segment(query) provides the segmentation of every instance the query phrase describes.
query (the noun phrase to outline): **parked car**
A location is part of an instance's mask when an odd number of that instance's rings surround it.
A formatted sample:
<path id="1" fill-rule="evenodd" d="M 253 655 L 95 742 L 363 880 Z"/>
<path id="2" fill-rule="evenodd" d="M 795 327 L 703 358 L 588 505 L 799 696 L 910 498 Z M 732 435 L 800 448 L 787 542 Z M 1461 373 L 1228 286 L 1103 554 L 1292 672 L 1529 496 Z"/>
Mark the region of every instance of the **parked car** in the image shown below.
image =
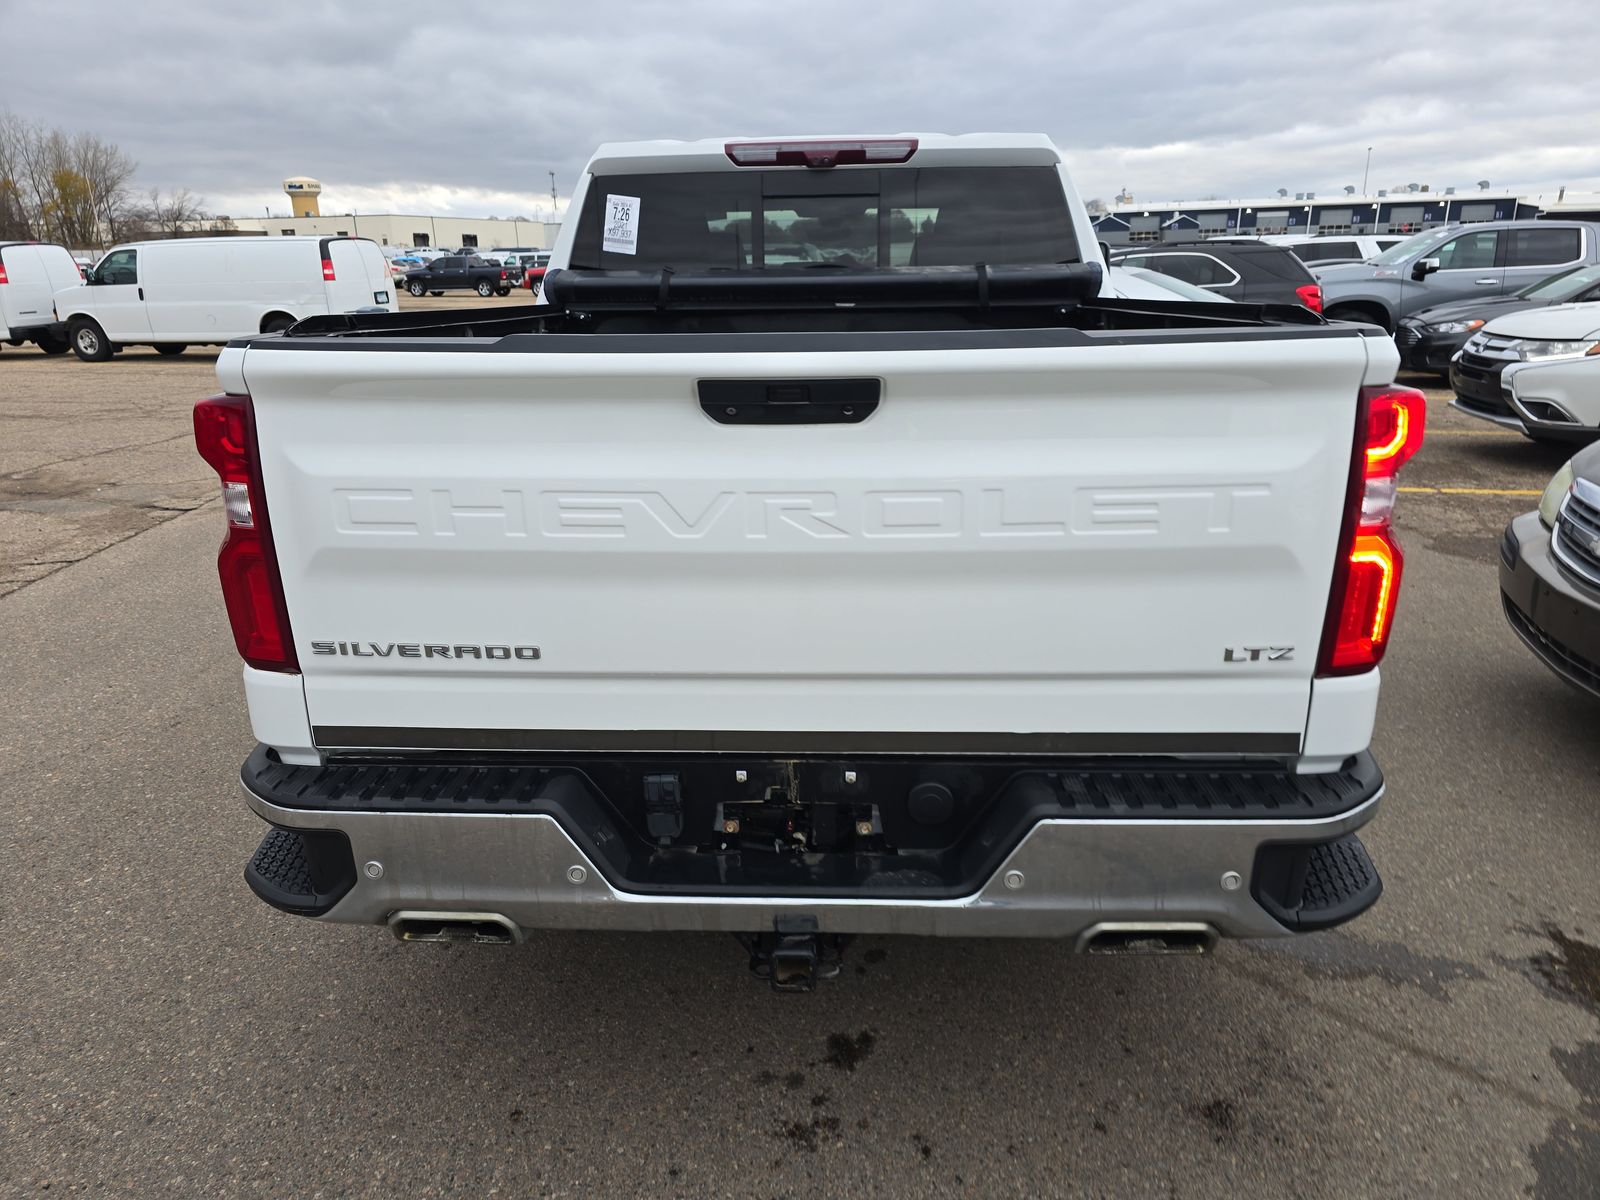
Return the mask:
<path id="1" fill-rule="evenodd" d="M 470 289 L 485 297 L 495 294 L 507 296 L 512 285 L 512 277 L 506 268 L 488 263 L 479 256 L 443 256 L 422 267 L 406 272 L 404 287 L 411 295 L 419 297 L 425 294 L 442 295 L 446 290 Z"/>
<path id="2" fill-rule="evenodd" d="M 1557 304 L 1600 301 L 1600 263 L 1566 269 L 1509 295 L 1462 300 L 1425 309 L 1401 320 L 1394 336 L 1405 368 L 1449 376 L 1451 359 L 1479 329 L 1496 318 L 1520 311 Z"/>
<path id="3" fill-rule="evenodd" d="M 199 450 L 240 501 L 218 564 L 258 737 L 242 775 L 247 805 L 270 826 L 244 877 L 266 904 L 326 921 L 384 925 L 405 941 L 518 942 L 530 928 L 716 929 L 744 935 L 745 957 L 779 988 L 808 988 L 848 933 L 1055 937 L 1086 953 L 1201 953 L 1222 936 L 1284 936 L 1350 921 L 1378 900 L 1382 884 L 1356 833 L 1381 803 L 1382 775 L 1368 748 L 1403 564 L 1390 524 L 1396 473 L 1422 443 L 1425 397 L 1391 382 L 1399 359 L 1389 338 L 1287 305 L 1137 305 L 1119 301 L 1059 152 L 1042 134 L 633 143 L 602 147 L 579 178 L 543 287 L 549 306 L 503 307 L 487 328 L 429 311 L 318 322 L 285 343 L 235 342 L 217 361 L 223 392 L 194 411 Z M 797 241 L 740 240 L 731 222 L 803 225 L 811 265 L 782 265 Z M 271 510 L 271 540 L 246 526 Z"/>
<path id="4" fill-rule="evenodd" d="M 521 286 L 533 291 L 537 290 L 547 269 L 551 255 L 547 252 L 537 252 L 532 254 L 520 256 Z"/>
<path id="5" fill-rule="evenodd" d="M 1110 259 L 1112 265 L 1143 268 L 1165 274 L 1230 299 L 1244 302 L 1301 304 L 1315 312 L 1322 312 L 1322 294 L 1311 272 L 1289 250 L 1259 241 L 1228 243 L 1195 243 L 1113 249 Z"/>
<path id="6" fill-rule="evenodd" d="M 79 269 L 68 250 L 58 244 L 29 242 L 0 243 L 0 341 L 17 347 L 30 341 L 47 354 L 62 354 L 69 348 L 66 326 L 54 314 L 52 301 L 56 291 L 83 284 Z"/>
<path id="7" fill-rule="evenodd" d="M 1330 319 L 1368 322 L 1393 332 L 1405 316 L 1448 302 L 1510 294 L 1564 269 L 1600 261 L 1600 223 L 1540 219 L 1450 226 L 1416 235 L 1365 263 L 1320 267 L 1314 272 L 1322 286 L 1325 312 Z"/>
<path id="8" fill-rule="evenodd" d="M 521 256 L 542 253 L 539 247 L 496 247 L 482 253 L 485 258 L 498 259 L 503 265 L 512 266 Z"/>
<path id="9" fill-rule="evenodd" d="M 1536 510 L 1512 519 L 1501 542 L 1499 576 L 1504 614 L 1516 634 L 1557 677 L 1600 700 L 1600 445 L 1579 452 L 1554 475 Z"/>
<path id="10" fill-rule="evenodd" d="M 1465 413 L 1517 430 L 1537 441 L 1589 440 L 1600 434 L 1600 405 L 1592 394 L 1596 373 L 1588 368 L 1600 360 L 1600 302 L 1528 309 L 1493 320 L 1470 337 L 1451 365 L 1452 406 Z M 1553 368 L 1582 363 L 1584 368 L 1574 373 Z"/>
<path id="11" fill-rule="evenodd" d="M 1592 350 L 1582 358 L 1564 358 L 1511 364 L 1502 371 L 1502 396 L 1523 423 L 1523 430 L 1535 441 L 1585 443 L 1600 438 L 1600 354 Z"/>
<path id="12" fill-rule="evenodd" d="M 1408 239 L 1404 236 L 1346 234 L 1309 236 L 1297 235 L 1280 235 L 1267 239 L 1270 243 L 1285 246 L 1306 264 L 1313 266 L 1364 262 Z"/>
<path id="13" fill-rule="evenodd" d="M 1256 239 L 1240 235 L 1226 235 L 1207 239 L 1207 244 L 1218 242 L 1231 242 L 1236 243 L 1257 241 L 1287 248 L 1306 264 L 1323 265 L 1364 262 L 1405 240 L 1410 235 L 1373 235 L 1367 234 L 1305 235 L 1267 235 Z"/>
<path id="14" fill-rule="evenodd" d="M 222 343 L 247 334 L 280 331 L 309 316 L 351 312 L 376 307 L 394 311 L 397 306 L 386 263 L 377 244 L 370 239 L 347 237 L 254 237 L 172 239 L 117 246 L 104 255 L 84 284 L 55 292 L 54 304 L 59 319 L 66 322 L 73 351 L 84 361 L 103 361 L 125 345 L 151 345 L 161 354 L 179 354 L 189 345 Z"/>
<path id="15" fill-rule="evenodd" d="M 1232 303 L 1227 296 L 1195 285 L 1171 275 L 1139 267 L 1114 266 L 1108 269 L 1107 287 L 1102 294 L 1111 294 L 1120 298 L 1166 300 L 1180 299 L 1191 302 L 1216 303 Z"/>

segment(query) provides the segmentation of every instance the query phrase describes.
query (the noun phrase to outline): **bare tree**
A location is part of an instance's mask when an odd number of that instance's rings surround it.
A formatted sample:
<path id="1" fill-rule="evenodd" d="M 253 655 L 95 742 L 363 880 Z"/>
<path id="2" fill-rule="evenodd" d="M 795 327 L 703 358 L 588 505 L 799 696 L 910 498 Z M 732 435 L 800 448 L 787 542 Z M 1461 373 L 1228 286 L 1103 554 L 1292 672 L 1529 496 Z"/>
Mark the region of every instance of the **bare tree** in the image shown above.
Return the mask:
<path id="1" fill-rule="evenodd" d="M 32 129 L 20 118 L 6 111 L 0 111 L 0 240 L 30 240 L 34 235 L 29 199 L 31 194 L 25 176 L 26 147 Z"/>
<path id="2" fill-rule="evenodd" d="M 76 249 L 98 246 L 118 237 L 131 205 L 128 184 L 137 165 L 123 151 L 93 135 L 46 128 L 9 112 L 0 112 L 0 237 L 39 238 L 62 242 Z"/>
<path id="3" fill-rule="evenodd" d="M 137 209 L 137 218 L 143 227 L 141 231 L 145 236 L 154 235 L 169 237 L 180 236 L 198 226 L 205 216 L 202 198 L 193 195 L 184 187 L 165 194 L 157 187 L 149 191 L 147 201 Z"/>
<path id="4" fill-rule="evenodd" d="M 80 132 L 71 142 L 72 166 L 87 182 L 94 211 L 104 224 L 107 238 L 114 241 L 119 237 L 118 223 L 132 203 L 129 185 L 137 164 L 117 147 L 90 134 Z"/>

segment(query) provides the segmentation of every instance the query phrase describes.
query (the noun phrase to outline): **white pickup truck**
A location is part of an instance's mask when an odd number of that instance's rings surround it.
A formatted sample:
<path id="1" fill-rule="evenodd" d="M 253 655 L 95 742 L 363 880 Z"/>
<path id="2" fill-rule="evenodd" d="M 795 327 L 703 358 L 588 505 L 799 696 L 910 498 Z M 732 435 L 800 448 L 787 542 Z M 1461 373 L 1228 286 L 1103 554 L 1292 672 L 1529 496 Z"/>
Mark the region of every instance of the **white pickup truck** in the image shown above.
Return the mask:
<path id="1" fill-rule="evenodd" d="M 756 970 L 783 988 L 809 987 L 849 933 L 1060 937 L 1089 952 L 1204 952 L 1221 936 L 1265 937 L 1330 926 L 1371 906 L 1380 881 L 1354 831 L 1374 815 L 1383 781 L 1368 748 L 1402 564 L 1390 527 L 1397 469 L 1421 444 L 1423 396 L 1393 384 L 1397 353 L 1379 328 L 1327 324 L 1303 308 L 1126 299 L 1108 288 L 1088 218 L 1051 142 L 1034 134 L 608 144 L 587 165 L 537 306 L 323 317 L 230 344 L 217 365 L 224 394 L 196 406 L 197 445 L 222 479 L 228 529 L 219 564 L 258 746 L 242 769 L 246 803 L 272 827 L 245 872 L 251 888 L 274 907 L 324 920 L 387 925 L 406 940 L 518 941 L 528 929 L 721 930 L 742 935 Z"/>

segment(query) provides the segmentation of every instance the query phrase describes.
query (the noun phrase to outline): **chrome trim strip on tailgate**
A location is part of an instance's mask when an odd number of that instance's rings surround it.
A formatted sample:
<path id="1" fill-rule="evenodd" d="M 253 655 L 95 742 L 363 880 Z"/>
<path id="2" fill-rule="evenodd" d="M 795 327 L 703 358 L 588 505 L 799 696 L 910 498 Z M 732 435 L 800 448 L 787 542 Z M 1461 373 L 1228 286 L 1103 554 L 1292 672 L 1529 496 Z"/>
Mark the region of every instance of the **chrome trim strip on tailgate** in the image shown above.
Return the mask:
<path id="1" fill-rule="evenodd" d="M 314 744 L 328 751 L 402 750 L 615 753 L 729 753 L 779 755 L 816 754 L 1114 755 L 1129 754 L 1190 755 L 1291 755 L 1299 753 L 1301 731 L 1244 733 L 894 732 L 777 732 L 730 730 L 556 730 L 314 726 Z"/>

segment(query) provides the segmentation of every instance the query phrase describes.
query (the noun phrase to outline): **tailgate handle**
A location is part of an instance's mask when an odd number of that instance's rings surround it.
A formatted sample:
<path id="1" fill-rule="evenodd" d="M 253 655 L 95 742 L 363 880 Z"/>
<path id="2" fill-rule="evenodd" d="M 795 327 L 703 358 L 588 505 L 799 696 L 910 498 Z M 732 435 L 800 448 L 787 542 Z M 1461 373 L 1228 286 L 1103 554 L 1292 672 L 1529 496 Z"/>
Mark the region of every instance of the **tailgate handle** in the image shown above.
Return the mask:
<path id="1" fill-rule="evenodd" d="M 788 425 L 860 423 L 879 405 L 881 382 L 878 378 L 848 378 L 840 379 L 792 379 L 700 380 L 697 387 L 702 410 L 716 422 L 729 425 Z"/>

